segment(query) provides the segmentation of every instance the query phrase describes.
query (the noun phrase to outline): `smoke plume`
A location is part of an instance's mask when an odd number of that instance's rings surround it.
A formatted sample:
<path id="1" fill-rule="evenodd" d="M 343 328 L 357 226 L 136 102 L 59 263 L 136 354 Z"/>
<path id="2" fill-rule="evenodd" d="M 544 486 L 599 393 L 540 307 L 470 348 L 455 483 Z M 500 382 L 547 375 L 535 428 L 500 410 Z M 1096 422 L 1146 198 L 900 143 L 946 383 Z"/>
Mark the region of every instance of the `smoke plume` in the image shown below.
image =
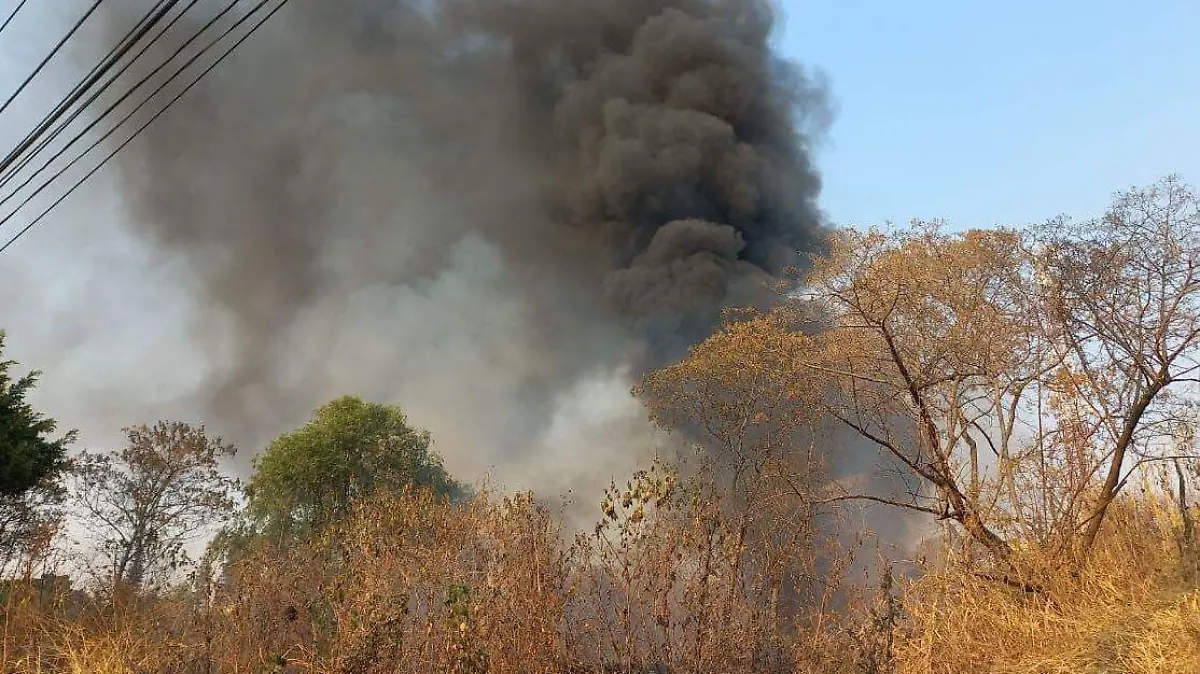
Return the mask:
<path id="1" fill-rule="evenodd" d="M 555 490 L 624 471 L 653 445 L 644 413 L 627 391 L 639 372 L 677 357 L 712 329 L 723 306 L 767 301 L 769 277 L 816 245 L 822 233 L 818 177 L 808 146 L 829 116 L 821 83 L 771 51 L 774 12 L 766 0 L 296 0 L 122 154 L 121 173 L 132 230 L 162 256 L 186 269 L 185 285 L 196 302 L 188 332 L 210 366 L 196 399 L 214 429 L 253 447 L 297 422 L 325 399 L 348 392 L 405 406 L 415 423 L 430 429 L 451 470 L 471 480 L 493 467 L 501 479 Z M 114 32 L 125 30 L 139 8 L 129 3 L 107 16 Z"/>

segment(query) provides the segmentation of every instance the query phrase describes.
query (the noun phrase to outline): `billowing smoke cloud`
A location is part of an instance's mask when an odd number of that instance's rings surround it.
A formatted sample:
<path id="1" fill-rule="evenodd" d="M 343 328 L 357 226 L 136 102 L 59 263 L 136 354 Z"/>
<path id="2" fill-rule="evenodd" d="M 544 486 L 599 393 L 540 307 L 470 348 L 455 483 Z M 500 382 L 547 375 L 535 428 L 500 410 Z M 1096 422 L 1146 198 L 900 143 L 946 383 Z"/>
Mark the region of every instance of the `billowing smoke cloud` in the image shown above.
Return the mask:
<path id="1" fill-rule="evenodd" d="M 494 466 L 498 478 L 554 490 L 581 484 L 586 476 L 624 472 L 652 443 L 644 413 L 627 392 L 638 371 L 674 358 L 713 327 L 723 306 L 765 301 L 769 276 L 818 243 L 823 219 L 816 205 L 820 184 L 808 147 L 828 116 L 823 88 L 799 67 L 772 54 L 773 14 L 767 0 L 294 0 L 286 10 L 124 153 L 120 168 L 133 232 L 168 259 L 183 266 L 196 307 L 189 332 L 211 366 L 196 400 L 214 428 L 253 446 L 294 424 L 327 398 L 347 392 L 406 406 L 415 423 L 430 428 L 451 469 L 472 479 Z M 139 6 L 130 1 L 107 17 L 114 31 L 125 30 Z"/>

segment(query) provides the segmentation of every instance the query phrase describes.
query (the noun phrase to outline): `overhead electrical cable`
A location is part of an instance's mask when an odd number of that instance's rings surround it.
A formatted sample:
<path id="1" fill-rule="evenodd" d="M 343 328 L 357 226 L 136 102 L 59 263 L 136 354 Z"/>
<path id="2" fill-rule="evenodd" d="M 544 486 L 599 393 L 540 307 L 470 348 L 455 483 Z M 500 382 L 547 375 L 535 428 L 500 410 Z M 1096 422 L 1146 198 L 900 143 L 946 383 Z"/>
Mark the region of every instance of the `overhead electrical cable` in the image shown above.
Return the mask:
<path id="1" fill-rule="evenodd" d="M 103 121 L 109 114 L 124 102 L 138 89 L 164 68 L 189 45 L 197 39 L 217 20 L 223 17 L 239 0 L 233 0 L 233 3 L 186 41 L 169 57 L 149 74 L 144 77 L 129 90 L 94 119 L 88 126 L 78 133 L 11 192 L 0 200 L 0 206 L 9 202 L 55 161 L 68 151 L 74 144 Z M 150 40 L 146 42 L 135 56 L 122 68 L 111 76 L 99 89 L 32 152 L 27 155 L 12 171 L 0 178 L 0 190 L 4 187 L 70 125 L 120 77 L 152 46 L 162 38 L 200 0 L 191 0 L 188 5 L 165 26 Z"/>
<path id="2" fill-rule="evenodd" d="M 203 47 L 114 126 L 29 195 L 7 216 L 0 220 L 0 229 L 19 211 L 118 129 L 219 41 L 225 38 L 266 4 L 270 0 L 261 0 L 258 5 L 244 15 L 223 33 Z M 150 73 L 145 76 L 119 99 L 113 103 L 90 124 L 73 138 L 66 145 L 14 191 L 0 201 L 0 206 L 8 202 L 77 141 L 94 128 L 144 84 L 160 71 L 210 28 L 244 0 L 231 0 L 224 10 L 212 18 L 186 41 L 168 58 Z"/>
<path id="3" fill-rule="evenodd" d="M 47 55 L 0 107 L 1 115 L 11 104 L 37 76 L 96 10 L 102 4 L 103 0 L 96 0 L 85 13 L 72 27 L 68 32 L 54 47 Z"/>
<path id="4" fill-rule="evenodd" d="M 60 126 L 31 152 L 27 152 L 32 144 L 60 117 L 72 106 L 109 70 L 126 55 L 131 48 L 181 0 L 159 0 L 155 7 L 142 18 L 113 48 L 55 107 L 23 140 L 0 161 L 0 187 L 6 184 L 40 152 L 61 134 L 63 130 L 79 116 L 118 76 L 124 72 L 146 51 L 153 41 L 148 42 L 139 53 L 115 76 L 108 81 L 86 102 L 81 106 Z"/>
<path id="5" fill-rule="evenodd" d="M 0 35 L 5 30 L 24 6 L 28 0 L 21 0 L 15 7 L 0 26 Z"/>
<path id="6" fill-rule="evenodd" d="M 163 107 L 138 128 L 134 133 L 114 149 L 35 218 L 0 247 L 0 253 L 4 252 L 42 220 L 135 139 L 193 88 L 287 4 L 291 0 L 280 0 L 276 6 L 251 26 L 249 30 L 188 84 Z M 271 0 L 259 0 L 258 4 L 215 40 L 211 42 L 202 50 L 201 54 L 233 32 L 240 25 L 268 4 Z M 71 163 L 77 161 L 97 146 L 135 113 L 136 109 L 125 117 L 103 137 L 94 143 Z M 14 215 L 16 211 L 0 221 L 1 226 Z M 151 98 L 165 87 L 165 83 L 151 94 Z M 191 64 L 200 54 L 191 59 L 184 67 Z"/>
<path id="7" fill-rule="evenodd" d="M 44 139 L 33 152 L 24 155 L 16 168 L 10 165 L 22 154 L 44 129 L 74 104 L 85 91 L 127 50 L 129 45 L 135 41 L 140 30 L 149 22 L 153 21 L 163 5 L 169 2 L 173 4 L 179 0 L 158 0 L 155 6 L 142 17 L 112 48 L 106 56 L 89 71 L 12 151 L 0 162 L 0 175 L 4 175 L 4 181 L 10 180 L 13 173 L 29 163 L 32 155 L 44 148 L 47 143 Z M 86 104 L 72 114 L 72 119 L 76 118 Z M 51 137 L 55 137 L 61 130 L 61 125 Z"/>

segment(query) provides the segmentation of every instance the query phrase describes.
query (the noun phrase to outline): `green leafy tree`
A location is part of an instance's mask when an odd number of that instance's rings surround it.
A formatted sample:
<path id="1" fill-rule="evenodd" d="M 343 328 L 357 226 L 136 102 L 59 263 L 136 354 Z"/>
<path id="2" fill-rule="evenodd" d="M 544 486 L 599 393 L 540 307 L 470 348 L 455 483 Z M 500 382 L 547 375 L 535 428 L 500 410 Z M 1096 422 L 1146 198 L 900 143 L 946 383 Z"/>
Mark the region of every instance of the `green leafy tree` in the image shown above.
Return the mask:
<path id="1" fill-rule="evenodd" d="M 247 489 L 249 515 L 259 528 L 265 528 L 277 535 L 310 531 L 345 515 L 354 501 L 379 489 L 390 490 L 412 485 L 429 488 L 452 499 L 464 495 L 464 489 L 447 474 L 438 455 L 431 450 L 431 435 L 426 431 L 413 428 L 402 410 L 396 407 L 367 402 L 347 395 L 317 409 L 309 422 L 298 430 L 280 436 L 255 460 L 255 470 Z"/>
<path id="2" fill-rule="evenodd" d="M 57 440 L 50 439 L 56 428 L 56 422 L 39 414 L 25 400 L 33 389 L 41 373 L 35 371 L 15 380 L 10 371 L 16 363 L 12 361 L 0 361 L 0 496 L 17 496 L 43 484 L 46 479 L 59 473 L 65 465 L 66 446 L 73 437 L 73 432 Z M 4 333 L 0 330 L 0 354 L 4 346 Z"/>
<path id="3" fill-rule="evenodd" d="M 66 449 L 75 436 L 73 430 L 56 439 L 52 438 L 57 426 L 55 421 L 40 414 L 28 404 L 27 397 L 33 390 L 40 375 L 36 370 L 16 379 L 12 373 L 15 361 L 0 360 L 0 571 L 5 571 L 16 560 L 44 541 L 58 517 L 58 506 L 61 501 L 61 488 L 58 480 L 66 465 Z M 4 347 L 4 332 L 0 330 L 0 354 Z"/>

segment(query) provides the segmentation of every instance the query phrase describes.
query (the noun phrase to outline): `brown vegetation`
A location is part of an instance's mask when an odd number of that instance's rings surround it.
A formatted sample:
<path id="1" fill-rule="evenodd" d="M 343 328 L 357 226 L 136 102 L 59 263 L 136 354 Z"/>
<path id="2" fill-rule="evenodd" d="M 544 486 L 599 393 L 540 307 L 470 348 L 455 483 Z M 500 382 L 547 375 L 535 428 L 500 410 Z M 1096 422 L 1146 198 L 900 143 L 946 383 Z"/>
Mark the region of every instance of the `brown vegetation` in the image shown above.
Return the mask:
<path id="1" fill-rule="evenodd" d="M 1077 226 L 1061 222 L 1026 232 L 999 230 L 952 234 L 926 224 L 899 232 L 844 232 L 774 312 L 736 314 L 685 360 L 648 376 L 639 390 L 656 422 L 695 443 L 700 451 L 653 464 L 603 495 L 594 530 L 571 536 L 531 494 L 458 496 L 399 479 L 323 512 L 311 498 L 308 528 L 255 528 L 254 518 L 226 531 L 188 581 L 155 592 L 74 594 L 26 579 L 4 586 L 2 672 L 306 672 L 339 674 L 389 672 L 774 672 L 886 674 L 1127 672 L 1139 674 L 1200 671 L 1200 591 L 1194 518 L 1196 350 L 1200 345 L 1200 214 L 1194 194 L 1174 179 L 1121 196 L 1105 219 Z M 278 508 L 300 502 L 322 483 L 321 462 L 305 462 L 305 480 L 297 481 L 292 466 L 308 455 L 365 456 L 349 409 L 312 438 L 337 437 L 337 444 L 295 440 L 271 470 Z M 916 562 L 882 550 L 869 581 L 859 580 L 871 537 L 849 524 L 855 503 L 918 514 L 929 527 L 925 541 L 906 541 Z M 876 450 L 893 481 L 831 476 L 850 445 Z"/>
<path id="2" fill-rule="evenodd" d="M 219 588 L 115 606 L 62 594 L 54 604 L 26 591 L 6 596 L 3 672 L 137 673 L 142 672 L 530 672 L 685 671 L 937 674 L 953 672 L 1183 672 L 1200 665 L 1200 594 L 1184 576 L 1176 538 L 1181 526 L 1172 503 L 1152 497 L 1118 500 L 1085 570 L 1048 577 L 1056 602 L 980 578 L 959 552 L 926 563 L 919 579 L 901 583 L 899 594 L 859 593 L 835 598 L 827 581 L 805 589 L 788 609 L 772 615 L 768 593 L 735 589 L 730 581 L 734 555 L 712 526 L 693 510 L 675 526 L 640 528 L 621 515 L 616 539 L 587 537 L 572 547 L 559 546 L 550 514 L 523 495 L 492 505 L 482 498 L 457 509 L 420 491 L 363 502 L 348 521 L 324 539 L 288 550 L 260 550 L 236 564 Z M 706 572 L 681 557 L 713 560 Z"/>

